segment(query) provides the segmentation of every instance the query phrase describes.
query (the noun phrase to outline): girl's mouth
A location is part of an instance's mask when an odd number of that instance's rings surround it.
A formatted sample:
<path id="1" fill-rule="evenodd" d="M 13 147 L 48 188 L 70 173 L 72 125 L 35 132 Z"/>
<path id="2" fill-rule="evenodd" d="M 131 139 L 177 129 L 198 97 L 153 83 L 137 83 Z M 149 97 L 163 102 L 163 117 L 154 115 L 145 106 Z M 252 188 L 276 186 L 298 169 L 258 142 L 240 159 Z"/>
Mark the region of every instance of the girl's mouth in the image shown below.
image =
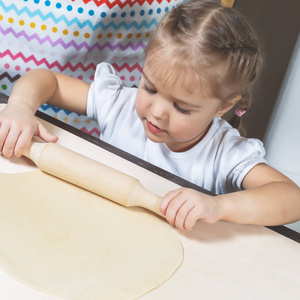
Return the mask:
<path id="1" fill-rule="evenodd" d="M 151 133 L 156 134 L 160 133 L 165 132 L 165 131 L 159 128 L 147 120 L 146 121 L 147 127 L 148 129 Z"/>

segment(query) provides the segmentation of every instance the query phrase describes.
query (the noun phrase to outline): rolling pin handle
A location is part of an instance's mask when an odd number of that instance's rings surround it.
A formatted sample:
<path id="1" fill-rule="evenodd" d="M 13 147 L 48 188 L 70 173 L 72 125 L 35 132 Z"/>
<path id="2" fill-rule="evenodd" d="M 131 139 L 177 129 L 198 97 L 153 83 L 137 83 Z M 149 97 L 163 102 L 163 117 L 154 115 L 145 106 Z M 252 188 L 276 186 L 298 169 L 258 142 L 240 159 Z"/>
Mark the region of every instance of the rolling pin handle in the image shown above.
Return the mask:
<path id="1" fill-rule="evenodd" d="M 149 191 L 145 188 L 143 187 L 141 183 L 137 180 L 133 187 L 131 189 L 126 206 L 139 206 L 147 209 L 159 215 L 164 217 L 159 208 L 160 207 L 161 197 Z"/>
<path id="2" fill-rule="evenodd" d="M 38 167 L 38 165 L 41 154 L 44 149 L 48 144 L 49 143 L 43 143 L 31 142 L 29 146 L 27 148 L 23 154 L 25 156 L 32 160 Z"/>

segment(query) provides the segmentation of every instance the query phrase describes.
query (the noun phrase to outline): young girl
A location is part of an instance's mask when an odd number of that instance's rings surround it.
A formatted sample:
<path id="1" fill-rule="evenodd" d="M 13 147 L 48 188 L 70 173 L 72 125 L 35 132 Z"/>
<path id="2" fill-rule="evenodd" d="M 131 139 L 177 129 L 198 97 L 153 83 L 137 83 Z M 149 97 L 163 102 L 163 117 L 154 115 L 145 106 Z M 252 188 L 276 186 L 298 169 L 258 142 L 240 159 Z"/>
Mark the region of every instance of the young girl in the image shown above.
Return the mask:
<path id="1" fill-rule="evenodd" d="M 37 135 L 47 142 L 54 142 L 58 139 L 46 131 L 33 115 L 41 104 L 47 102 L 55 106 L 89 116 L 97 120 L 101 129 L 101 139 L 154 164 L 178 175 L 217 194 L 217 196 L 210 196 L 191 189 L 183 188 L 168 193 L 162 200 L 160 209 L 170 223 L 182 230 L 191 230 L 196 221 L 200 219 L 211 223 L 221 220 L 238 223 L 275 225 L 293 222 L 300 219 L 300 189 L 286 177 L 266 164 L 262 143 L 257 140 L 244 138 L 225 121 L 221 117 L 232 110 L 236 111 L 235 122 L 250 105 L 250 90 L 257 76 L 261 63 L 261 57 L 256 38 L 249 25 L 236 10 L 222 7 L 212 2 L 197 1 L 182 5 L 166 14 L 149 44 L 146 53 L 146 58 L 139 89 L 127 88 L 117 76 L 111 65 L 104 63 L 98 65 L 95 76 L 95 80 L 91 85 L 68 76 L 47 70 L 38 69 L 29 72 L 19 79 L 13 90 L 6 108 L 0 115 L 0 149 L 5 157 L 20 156 L 28 145 L 33 135 Z"/>

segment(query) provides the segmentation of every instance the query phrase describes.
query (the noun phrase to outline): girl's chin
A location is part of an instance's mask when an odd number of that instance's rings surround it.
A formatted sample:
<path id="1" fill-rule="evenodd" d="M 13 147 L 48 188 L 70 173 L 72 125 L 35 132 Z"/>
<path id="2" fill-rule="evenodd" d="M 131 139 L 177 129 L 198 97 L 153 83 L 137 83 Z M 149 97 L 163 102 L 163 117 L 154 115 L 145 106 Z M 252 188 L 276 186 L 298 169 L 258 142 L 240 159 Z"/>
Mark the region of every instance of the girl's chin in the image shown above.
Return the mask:
<path id="1" fill-rule="evenodd" d="M 165 140 L 161 138 L 160 139 L 157 137 L 150 134 L 146 134 L 147 136 L 152 142 L 157 143 L 166 144 L 167 148 L 173 152 L 184 152 L 190 149 L 192 147 L 185 145 L 181 144 L 169 143 Z"/>
<path id="2" fill-rule="evenodd" d="M 158 143 L 165 143 L 165 140 L 164 139 L 152 134 L 148 132 L 146 132 L 146 134 L 148 138 L 149 139 L 153 142 Z"/>

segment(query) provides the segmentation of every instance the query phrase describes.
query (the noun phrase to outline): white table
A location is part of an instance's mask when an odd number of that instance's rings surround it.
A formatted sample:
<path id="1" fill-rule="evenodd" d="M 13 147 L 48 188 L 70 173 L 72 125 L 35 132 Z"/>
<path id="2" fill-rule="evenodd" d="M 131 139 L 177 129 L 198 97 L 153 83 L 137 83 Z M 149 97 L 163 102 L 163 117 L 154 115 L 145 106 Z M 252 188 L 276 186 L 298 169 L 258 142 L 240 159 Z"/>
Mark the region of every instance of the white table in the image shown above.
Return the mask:
<path id="1" fill-rule="evenodd" d="M 223 222 L 208 224 L 204 222 L 198 222 L 192 232 L 180 232 L 170 226 L 182 243 L 184 248 L 184 260 L 182 265 L 172 278 L 156 289 L 141 298 L 147 300 L 170 299 L 174 300 L 211 299 L 290 299 L 300 299 L 300 244 L 293 240 L 281 234 L 262 226 L 240 225 Z M 125 154 L 126 159 L 121 157 L 123 153 L 65 125 L 54 119 L 48 118 L 57 125 L 42 121 L 49 131 L 59 136 L 59 143 L 64 146 L 136 177 L 150 190 L 158 194 L 163 195 L 168 191 L 177 187 L 179 183 L 186 184 L 186 182 L 146 163 Z M 11 300 L 53 300 L 58 298 L 45 295 L 30 289 L 14 281 L 0 271 L 0 299 Z M 0 172 L 18 172 L 24 168 L 35 168 L 19 160 L 12 159 L 8 162 L 5 158 L 0 158 Z M 62 126 L 77 133 L 73 134 L 55 125 Z M 93 142 L 109 148 L 117 154 L 108 151 Z M 177 181 L 177 183 L 172 182 L 164 177 Z M 0 109 L 4 107 L 4 104 L 0 104 Z M 296 233 L 294 237 L 299 238 Z M 85 137 L 80 137 L 75 134 Z"/>

